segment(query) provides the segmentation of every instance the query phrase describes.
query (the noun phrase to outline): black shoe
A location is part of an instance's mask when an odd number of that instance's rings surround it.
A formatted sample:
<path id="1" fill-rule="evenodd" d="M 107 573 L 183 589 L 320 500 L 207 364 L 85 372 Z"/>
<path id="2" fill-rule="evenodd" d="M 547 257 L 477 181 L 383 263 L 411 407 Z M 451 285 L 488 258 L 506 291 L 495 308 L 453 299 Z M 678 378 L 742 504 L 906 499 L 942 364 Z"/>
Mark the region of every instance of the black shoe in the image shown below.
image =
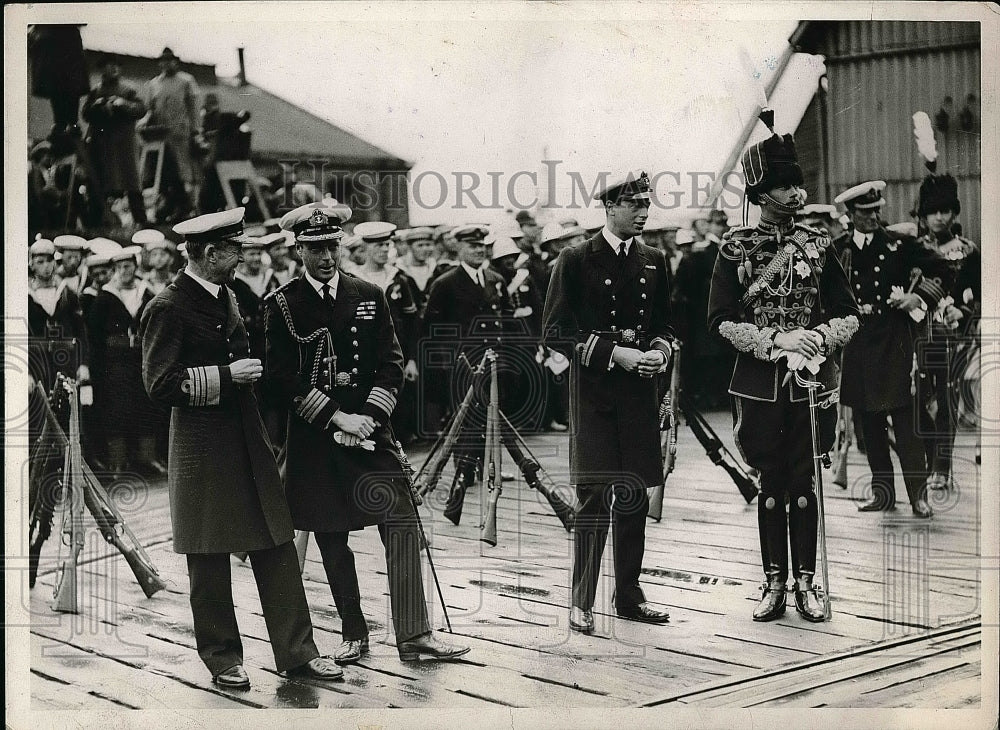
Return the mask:
<path id="1" fill-rule="evenodd" d="M 569 618 L 569 625 L 572 630 L 582 633 L 589 634 L 593 632 L 595 624 L 592 610 L 588 609 L 583 609 L 576 606 L 572 606 Z"/>
<path id="2" fill-rule="evenodd" d="M 343 671 L 332 662 L 328 657 L 319 656 L 312 659 L 304 664 L 287 671 L 286 674 L 291 677 L 302 677 L 320 680 L 343 680 Z"/>
<path id="3" fill-rule="evenodd" d="M 430 632 L 413 639 L 399 643 L 397 648 L 401 661 L 415 661 L 421 657 L 425 657 L 435 660 L 448 660 L 457 658 L 469 652 L 469 647 L 448 644 L 438 640 Z"/>
<path id="4" fill-rule="evenodd" d="M 915 517 L 923 519 L 930 519 L 933 515 L 933 511 L 924 499 L 917 499 L 912 505 L 912 510 Z"/>
<path id="5" fill-rule="evenodd" d="M 894 503 L 887 502 L 884 500 L 878 499 L 874 499 L 858 507 L 858 512 L 868 512 L 889 511 L 894 509 L 895 507 Z"/>
<path id="6" fill-rule="evenodd" d="M 216 674 L 213 678 L 213 683 L 220 687 L 234 689 L 250 689 L 250 681 L 242 665 L 236 665 Z"/>
<path id="7" fill-rule="evenodd" d="M 812 584 L 811 576 L 804 576 L 795 581 L 794 595 L 796 609 L 799 614 L 808 621 L 816 623 L 826 621 L 826 615 L 823 603 L 819 596 L 817 587 Z"/>
<path id="8" fill-rule="evenodd" d="M 365 637 L 358 640 L 352 640 L 344 641 L 334 654 L 334 660 L 336 664 L 341 665 L 353 664 L 369 653 L 369 638 Z"/>
<path id="9" fill-rule="evenodd" d="M 655 608 L 649 602 L 644 602 L 627 609 L 619 609 L 617 612 L 618 617 L 639 622 L 655 624 L 661 624 L 669 622 L 669 614 L 665 611 L 661 611 Z"/>
<path id="10" fill-rule="evenodd" d="M 762 596 L 753 613 L 753 620 L 760 622 L 771 621 L 781 617 L 785 613 L 786 603 L 786 589 L 785 582 L 779 578 L 772 578 L 762 585 Z"/>

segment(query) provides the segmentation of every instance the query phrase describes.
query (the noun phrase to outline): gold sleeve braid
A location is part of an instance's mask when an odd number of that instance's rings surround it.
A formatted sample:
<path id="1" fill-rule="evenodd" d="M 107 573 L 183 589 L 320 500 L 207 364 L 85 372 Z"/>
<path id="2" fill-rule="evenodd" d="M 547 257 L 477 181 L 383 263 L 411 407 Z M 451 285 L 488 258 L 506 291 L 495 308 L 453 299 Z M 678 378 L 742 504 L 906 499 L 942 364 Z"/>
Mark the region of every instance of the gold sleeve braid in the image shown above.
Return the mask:
<path id="1" fill-rule="evenodd" d="M 719 334 L 731 342 L 738 351 L 752 354 L 758 359 L 765 361 L 770 360 L 770 353 L 777 330 L 772 327 L 761 328 L 752 323 L 738 323 L 726 320 L 719 325 Z"/>

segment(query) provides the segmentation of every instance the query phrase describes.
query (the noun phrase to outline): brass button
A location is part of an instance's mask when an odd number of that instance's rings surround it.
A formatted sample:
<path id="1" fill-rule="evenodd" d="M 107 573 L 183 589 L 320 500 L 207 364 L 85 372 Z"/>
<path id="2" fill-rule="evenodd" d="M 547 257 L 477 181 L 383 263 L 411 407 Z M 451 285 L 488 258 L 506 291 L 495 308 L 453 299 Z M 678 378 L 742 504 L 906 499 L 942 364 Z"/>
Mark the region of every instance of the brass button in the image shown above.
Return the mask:
<path id="1" fill-rule="evenodd" d="M 880 268 L 879 266 L 875 266 L 874 269 L 875 272 L 880 272 Z"/>
<path id="2" fill-rule="evenodd" d="M 640 309 L 639 311 L 639 315 L 641 316 L 644 315 L 644 310 Z"/>
<path id="3" fill-rule="evenodd" d="M 647 295 L 646 293 L 642 293 L 641 296 L 642 299 L 647 299 Z"/>
<path id="4" fill-rule="evenodd" d="M 643 277 L 639 280 L 641 284 L 645 284 L 646 283 L 646 279 Z"/>
<path id="5" fill-rule="evenodd" d="M 604 283 L 606 284 L 604 285 L 610 286 L 612 282 L 610 279 L 606 279 Z"/>
<path id="6" fill-rule="evenodd" d="M 616 311 L 614 310 L 613 309 L 610 313 L 611 316 L 615 316 L 616 315 Z"/>
<path id="7" fill-rule="evenodd" d="M 884 254 L 880 254 L 879 256 L 879 260 L 884 260 L 885 257 Z"/>
<path id="8" fill-rule="evenodd" d="M 354 340 L 352 344 L 356 347 L 360 344 L 359 343 L 357 340 Z"/>
<path id="9" fill-rule="evenodd" d="M 359 355 L 357 354 L 356 353 L 353 357 L 354 360 L 359 360 Z"/>
<path id="10" fill-rule="evenodd" d="M 358 374 L 358 368 L 353 368 L 351 372 L 353 373 L 351 374 Z"/>
<path id="11" fill-rule="evenodd" d="M 357 333 L 357 327 L 352 326 L 351 328 L 351 332 L 353 333 Z"/>
<path id="12" fill-rule="evenodd" d="M 874 286 L 877 287 L 879 286 L 879 282 L 878 281 L 874 281 Z"/>

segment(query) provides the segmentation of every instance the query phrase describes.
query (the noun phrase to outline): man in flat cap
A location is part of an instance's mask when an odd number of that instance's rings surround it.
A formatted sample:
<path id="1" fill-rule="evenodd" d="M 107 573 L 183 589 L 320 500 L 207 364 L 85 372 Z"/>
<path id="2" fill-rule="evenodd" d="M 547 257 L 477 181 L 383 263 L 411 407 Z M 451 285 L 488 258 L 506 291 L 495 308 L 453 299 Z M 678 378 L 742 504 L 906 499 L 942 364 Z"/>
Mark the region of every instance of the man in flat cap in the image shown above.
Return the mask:
<path id="1" fill-rule="evenodd" d="M 920 186 L 917 213 L 926 232 L 921 241 L 928 247 L 937 250 L 948 263 L 953 285 L 930 315 L 930 338 L 918 342 L 918 361 L 921 372 L 918 388 L 918 416 L 930 473 L 927 485 L 932 489 L 952 488 L 952 459 L 960 393 L 954 381 L 963 376 L 964 368 L 958 366 L 974 344 L 977 315 L 981 298 L 981 255 L 978 245 L 955 232 L 957 217 L 961 210 L 957 181 L 951 174 L 931 174 L 926 176 Z"/>
<path id="2" fill-rule="evenodd" d="M 728 391 L 733 395 L 734 440 L 744 460 L 761 474 L 757 512 L 761 558 L 765 579 L 753 621 L 772 621 L 785 613 L 790 551 L 796 612 L 809 622 L 822 622 L 827 616 L 815 583 L 818 511 L 813 468 L 812 418 L 816 418 L 820 453 L 831 448 L 837 409 L 829 407 L 810 408 L 808 392 L 797 381 L 796 375 L 818 383 L 817 402 L 828 406 L 836 401 L 838 351 L 858 330 L 857 308 L 831 242 L 822 231 L 795 223 L 793 217 L 806 198 L 792 135 L 774 135 L 750 147 L 742 158 L 748 201 L 760 207 L 760 221 L 756 227 L 739 227 L 727 233 L 713 272 L 708 315 L 710 329 L 720 335 L 737 355 Z"/>
<path id="3" fill-rule="evenodd" d="M 570 429 L 570 471 L 580 504 L 574 528 L 571 629 L 590 634 L 594 629 L 593 608 L 609 526 L 614 522 L 615 607 L 618 617 L 655 624 L 668 622 L 668 614 L 646 600 L 639 582 L 644 550 L 645 523 L 649 505 L 646 489 L 662 482 L 656 374 L 666 369 L 672 351 L 667 264 L 663 253 L 637 240 L 647 219 L 651 195 L 649 176 L 637 170 L 601 189 L 596 196 L 605 208 L 606 225 L 595 237 L 560 252 L 549 286 L 543 316 L 544 343 L 571 358 Z"/>
<path id="4" fill-rule="evenodd" d="M 927 472 L 924 449 L 917 432 L 917 417 L 914 407 L 915 375 L 913 366 L 918 327 L 926 327 L 926 312 L 933 312 L 950 287 L 950 274 L 943 256 L 919 240 L 905 236 L 889 236 L 878 217 L 885 200 L 882 194 L 887 184 L 883 181 L 867 181 L 838 194 L 834 201 L 845 206 L 853 225 L 834 243 L 860 309 L 860 330 L 844 350 L 840 401 L 851 409 L 861 428 L 872 475 L 872 499 L 859 507 L 860 512 L 894 510 L 896 498 L 893 466 L 889 450 L 888 427 L 891 420 L 908 499 L 915 517 L 922 518 L 933 516 L 925 495 Z"/>
<path id="5" fill-rule="evenodd" d="M 313 640 L 312 627 L 293 541 L 293 527 L 274 456 L 259 414 L 253 385 L 264 372 L 259 358 L 251 356 L 247 334 L 229 283 L 242 256 L 244 208 L 189 219 L 173 227 L 184 238 L 188 262 L 182 274 L 146 307 L 141 322 L 144 386 L 154 402 L 172 407 L 168 479 L 174 551 L 186 555 L 191 588 L 190 595 L 197 649 L 217 685 L 228 688 L 249 688 L 232 596 L 230 553 L 248 552 L 278 670 L 323 680 L 340 678 L 343 672 L 319 653 Z"/>
<path id="6" fill-rule="evenodd" d="M 192 142 L 201 138 L 201 124 L 199 112 L 199 89 L 192 75 L 179 69 L 180 60 L 170 48 L 164 48 L 158 59 L 161 73 L 147 83 L 144 94 L 144 101 L 148 111 L 147 125 L 164 127 L 166 132 L 165 142 L 171 167 L 179 182 L 169 190 L 171 207 L 174 215 L 183 216 L 191 209 L 197 199 L 195 163 L 192 154 Z"/>
<path id="7" fill-rule="evenodd" d="M 419 521 L 390 423 L 403 380 L 403 361 L 385 296 L 377 286 L 338 270 L 338 245 L 352 210 L 331 199 L 295 208 L 282 218 L 281 227 L 294 233 L 305 273 L 272 293 L 266 301 L 267 382 L 288 408 L 286 492 L 295 528 L 314 533 L 341 622 L 344 642 L 334 656 L 340 665 L 356 662 L 369 652 L 369 630 L 362 609 L 354 556 L 348 544 L 349 532 L 377 524 L 385 549 L 392 617 L 399 657 L 405 661 L 421 658 L 453 659 L 469 650 L 437 640 L 428 623 L 421 573 Z"/>
<path id="8" fill-rule="evenodd" d="M 489 232 L 488 227 L 480 224 L 458 226 L 453 232 L 459 246 L 459 263 L 440 275 L 431 285 L 423 321 L 422 340 L 425 345 L 429 345 L 447 350 L 451 359 L 463 352 L 474 366 L 479 363 L 487 349 L 499 351 L 504 335 L 504 321 L 512 312 L 504 280 L 497 272 L 483 266 L 486 259 L 485 240 Z M 476 462 L 482 458 L 482 442 L 479 436 L 485 426 L 486 403 L 477 400 L 467 419 L 466 436 L 455 450 L 455 457 L 461 476 L 459 491 L 454 493 L 448 513 L 459 514 L 458 503 L 464 499 L 464 492 L 475 481 Z M 449 362 L 437 356 L 436 361 L 445 364 L 443 368 L 425 368 L 425 393 L 454 415 L 470 383 L 466 377 L 454 377 L 462 373 L 453 359 Z"/>

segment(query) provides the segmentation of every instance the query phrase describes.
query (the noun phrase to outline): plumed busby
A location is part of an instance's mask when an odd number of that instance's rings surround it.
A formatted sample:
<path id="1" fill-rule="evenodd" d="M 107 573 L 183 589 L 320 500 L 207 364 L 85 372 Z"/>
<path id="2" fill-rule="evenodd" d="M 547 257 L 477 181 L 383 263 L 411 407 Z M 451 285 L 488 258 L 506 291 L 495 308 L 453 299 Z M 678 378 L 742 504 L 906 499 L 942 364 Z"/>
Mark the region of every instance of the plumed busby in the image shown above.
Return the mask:
<path id="1" fill-rule="evenodd" d="M 792 134 L 779 135 L 775 133 L 772 136 L 750 147 L 742 156 L 742 164 L 745 177 L 747 198 L 754 204 L 759 204 L 759 195 L 773 188 L 785 185 L 802 185 L 804 181 L 803 173 L 799 164 Z"/>
<path id="2" fill-rule="evenodd" d="M 925 177 L 920 186 L 917 212 L 919 216 L 925 216 L 935 212 L 944 211 L 951 211 L 957 216 L 960 212 L 960 204 L 958 193 L 957 180 L 951 175 L 946 173 L 939 175 L 932 174 Z"/>

